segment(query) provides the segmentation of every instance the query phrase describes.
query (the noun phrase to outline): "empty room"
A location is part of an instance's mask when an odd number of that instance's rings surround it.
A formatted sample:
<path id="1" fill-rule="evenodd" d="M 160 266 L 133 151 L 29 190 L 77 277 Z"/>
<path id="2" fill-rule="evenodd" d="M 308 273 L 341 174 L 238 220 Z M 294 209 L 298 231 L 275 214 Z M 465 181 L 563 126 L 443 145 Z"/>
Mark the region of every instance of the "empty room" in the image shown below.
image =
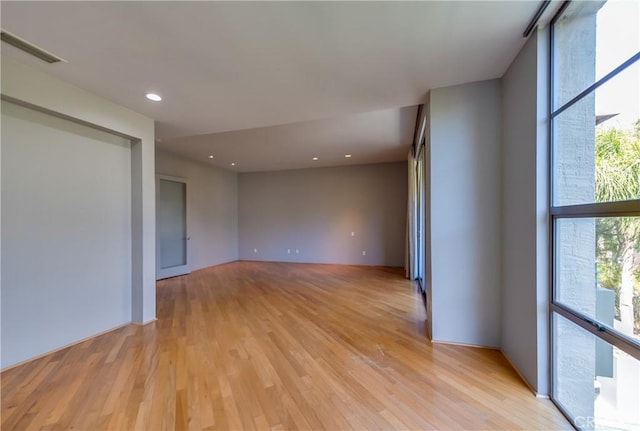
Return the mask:
<path id="1" fill-rule="evenodd" d="M 126 1 L 1 1 L 0 232 L 0 427 L 4 430 L 203 430 L 420 430 L 425 429 L 640 430 L 640 3 L 636 0 L 476 1 Z"/>

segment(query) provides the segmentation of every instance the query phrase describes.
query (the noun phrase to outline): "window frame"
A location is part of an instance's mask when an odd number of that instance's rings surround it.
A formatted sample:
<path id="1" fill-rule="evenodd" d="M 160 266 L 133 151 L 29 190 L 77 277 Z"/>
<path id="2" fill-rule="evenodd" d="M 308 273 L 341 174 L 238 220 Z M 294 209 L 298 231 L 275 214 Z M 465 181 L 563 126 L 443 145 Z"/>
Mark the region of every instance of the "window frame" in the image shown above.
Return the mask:
<path id="1" fill-rule="evenodd" d="M 556 220 L 567 218 L 595 218 L 633 216 L 640 216 L 640 199 L 606 202 L 592 202 L 583 204 L 561 205 L 554 205 L 555 164 L 554 155 L 555 146 L 554 137 L 555 118 L 576 103 L 593 93 L 601 86 L 632 65 L 640 62 L 640 51 L 635 54 L 607 74 L 594 82 L 568 101 L 554 109 L 554 59 L 555 55 L 554 32 L 555 24 L 570 4 L 572 0 L 565 0 L 549 24 L 548 107 L 548 178 L 549 238 L 548 244 L 549 268 L 549 312 L 548 316 L 549 330 L 549 377 L 550 399 L 571 422 L 572 417 L 555 397 L 555 368 L 554 363 L 556 356 L 554 341 L 554 314 L 558 314 L 571 322 L 633 357 L 640 360 L 640 342 L 600 322 L 594 317 L 588 316 L 556 300 L 557 287 L 556 283 L 557 265 L 556 240 L 557 242 Z"/>

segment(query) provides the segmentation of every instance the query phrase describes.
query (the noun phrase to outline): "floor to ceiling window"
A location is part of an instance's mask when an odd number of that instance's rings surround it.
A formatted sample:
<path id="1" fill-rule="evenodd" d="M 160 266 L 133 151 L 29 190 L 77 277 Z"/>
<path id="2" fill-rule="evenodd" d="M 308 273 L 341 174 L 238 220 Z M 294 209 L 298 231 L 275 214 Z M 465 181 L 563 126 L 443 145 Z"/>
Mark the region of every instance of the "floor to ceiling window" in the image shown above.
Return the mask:
<path id="1" fill-rule="evenodd" d="M 640 429 L 640 1 L 610 0 L 606 1 L 575 1 L 565 3 L 552 22 L 551 41 L 551 74 L 552 84 L 551 107 L 552 147 L 551 192 L 553 289 L 552 298 L 552 398 L 578 429 Z"/>

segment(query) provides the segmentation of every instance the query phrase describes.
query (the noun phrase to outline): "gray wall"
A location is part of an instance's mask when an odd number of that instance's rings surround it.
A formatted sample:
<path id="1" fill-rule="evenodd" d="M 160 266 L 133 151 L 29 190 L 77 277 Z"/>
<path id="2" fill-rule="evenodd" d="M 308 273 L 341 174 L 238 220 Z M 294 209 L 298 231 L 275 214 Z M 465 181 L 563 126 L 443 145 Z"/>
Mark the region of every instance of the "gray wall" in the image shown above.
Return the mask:
<path id="1" fill-rule="evenodd" d="M 168 153 L 156 151 L 156 173 L 189 179 L 189 215 L 188 224 L 191 252 L 191 269 L 194 270 L 227 262 L 238 260 L 238 174 L 182 158 Z"/>
<path id="2" fill-rule="evenodd" d="M 403 162 L 357 166 L 239 174 L 239 259 L 250 260 L 353 264 L 403 266 L 404 262 L 407 186 L 407 164 Z"/>
<path id="3" fill-rule="evenodd" d="M 434 340 L 500 347 L 500 335 L 501 207 L 501 92 L 499 79 L 431 90 L 430 98 L 430 140 L 431 152 L 430 169 L 431 205 L 432 307 L 432 336 Z"/>
<path id="4" fill-rule="evenodd" d="M 541 394 L 548 394 L 548 278 L 547 143 L 548 139 L 546 122 L 547 100 L 547 34 L 536 32 L 531 36 L 502 79 L 503 91 L 503 176 L 502 180 L 503 206 L 502 329 L 502 349 L 534 390 Z"/>
<path id="5" fill-rule="evenodd" d="M 131 145 L 129 140 L 102 132 L 7 102 L 2 102 L 2 296 L 2 368 L 15 363 L 131 321 L 132 252 L 131 218 Z"/>

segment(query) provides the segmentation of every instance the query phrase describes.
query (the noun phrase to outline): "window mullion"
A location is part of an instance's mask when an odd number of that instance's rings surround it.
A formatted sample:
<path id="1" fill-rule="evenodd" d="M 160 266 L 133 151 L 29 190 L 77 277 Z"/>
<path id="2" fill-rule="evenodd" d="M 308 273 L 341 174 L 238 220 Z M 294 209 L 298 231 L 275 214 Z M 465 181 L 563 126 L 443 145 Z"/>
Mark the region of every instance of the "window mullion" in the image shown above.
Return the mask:
<path id="1" fill-rule="evenodd" d="M 640 59 L 640 52 L 638 52 L 612 71 L 588 87 L 556 110 L 551 113 L 551 118 L 554 118 L 595 90 L 613 78 Z"/>
<path id="2" fill-rule="evenodd" d="M 640 360 L 640 343 L 637 342 L 612 328 L 602 324 L 595 319 L 587 316 L 574 309 L 557 302 L 554 300 L 551 305 L 551 311 L 559 314 L 584 329 L 639 360 Z"/>
<path id="3" fill-rule="evenodd" d="M 559 206 L 553 206 L 550 211 L 551 215 L 558 218 L 586 217 L 604 217 L 627 216 L 636 216 L 640 215 L 640 199 L 635 200 L 607 202 Z"/>

